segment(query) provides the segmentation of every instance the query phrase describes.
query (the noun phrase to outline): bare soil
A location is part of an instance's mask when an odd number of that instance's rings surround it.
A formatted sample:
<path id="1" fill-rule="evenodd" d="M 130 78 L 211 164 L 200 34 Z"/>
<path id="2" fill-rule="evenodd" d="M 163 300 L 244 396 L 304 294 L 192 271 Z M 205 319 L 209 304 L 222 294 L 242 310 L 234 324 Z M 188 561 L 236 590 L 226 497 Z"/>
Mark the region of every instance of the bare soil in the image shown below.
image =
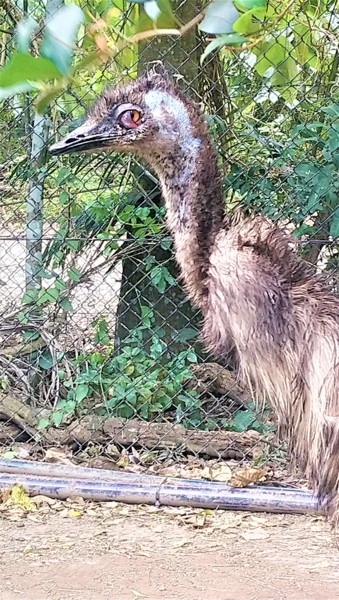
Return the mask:
<path id="1" fill-rule="evenodd" d="M 139 600 L 331 600 L 339 599 L 339 553 L 334 535 L 327 524 L 320 518 L 304 516 L 289 516 L 194 510 L 127 506 L 114 503 L 99 504 L 48 501 L 40 499 L 32 512 L 24 514 L 18 510 L 1 512 L 0 563 L 0 600 Z"/>

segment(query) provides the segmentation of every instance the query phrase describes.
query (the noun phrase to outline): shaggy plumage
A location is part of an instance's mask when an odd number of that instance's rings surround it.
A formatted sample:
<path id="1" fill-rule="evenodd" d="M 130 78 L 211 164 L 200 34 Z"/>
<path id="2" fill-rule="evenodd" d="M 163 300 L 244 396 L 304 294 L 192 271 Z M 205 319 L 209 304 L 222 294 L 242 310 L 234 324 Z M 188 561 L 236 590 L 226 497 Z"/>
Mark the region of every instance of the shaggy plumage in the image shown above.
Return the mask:
<path id="1" fill-rule="evenodd" d="M 89 113 L 85 124 L 50 149 L 54 154 L 99 150 L 110 150 L 134 153 L 147 160 L 158 174 L 167 208 L 167 223 L 174 237 L 176 255 L 189 297 L 201 310 L 204 316 L 202 335 L 208 349 L 222 357 L 231 357 L 238 367 L 241 378 L 254 388 L 258 397 L 268 397 L 276 412 L 281 435 L 290 441 L 291 453 L 312 484 L 320 500 L 332 516 L 338 517 L 339 511 L 339 300 L 332 292 L 324 277 L 316 274 L 296 253 L 294 240 L 266 218 L 259 216 L 245 218 L 239 214 L 230 217 L 224 214 L 221 180 L 215 155 L 203 117 L 195 104 L 182 94 L 167 75 L 150 72 L 133 82 L 106 91 Z"/>

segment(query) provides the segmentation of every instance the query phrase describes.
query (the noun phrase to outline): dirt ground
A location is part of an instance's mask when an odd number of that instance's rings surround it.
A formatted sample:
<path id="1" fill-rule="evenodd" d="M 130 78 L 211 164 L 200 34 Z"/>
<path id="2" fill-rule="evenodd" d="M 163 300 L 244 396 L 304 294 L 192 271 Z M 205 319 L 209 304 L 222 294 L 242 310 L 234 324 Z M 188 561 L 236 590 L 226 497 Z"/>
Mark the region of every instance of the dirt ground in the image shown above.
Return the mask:
<path id="1" fill-rule="evenodd" d="M 24 514 L 17 510 L 1 512 L 0 561 L 0 600 L 139 600 L 286 600 L 333 600 L 339 598 L 339 550 L 327 524 L 320 517 L 255 514 L 200 510 L 126 506 L 114 503 L 96 504 L 50 501 L 40 498 L 32 511 Z"/>

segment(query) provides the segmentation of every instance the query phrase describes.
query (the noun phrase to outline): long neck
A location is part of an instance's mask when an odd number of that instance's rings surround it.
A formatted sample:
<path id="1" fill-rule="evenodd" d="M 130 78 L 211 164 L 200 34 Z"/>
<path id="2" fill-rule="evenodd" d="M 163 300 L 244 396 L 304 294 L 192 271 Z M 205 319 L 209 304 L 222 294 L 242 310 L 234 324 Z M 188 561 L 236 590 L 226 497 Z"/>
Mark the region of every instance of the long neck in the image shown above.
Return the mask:
<path id="1" fill-rule="evenodd" d="M 224 213 L 221 179 L 214 150 L 206 134 L 205 125 L 203 131 L 204 135 L 192 138 L 189 143 L 179 142 L 176 149 L 152 161 L 160 180 L 167 210 L 167 224 L 174 237 L 176 255 L 188 293 L 197 306 L 203 309 L 208 295 L 208 275 L 210 251 L 216 235 L 222 226 Z"/>

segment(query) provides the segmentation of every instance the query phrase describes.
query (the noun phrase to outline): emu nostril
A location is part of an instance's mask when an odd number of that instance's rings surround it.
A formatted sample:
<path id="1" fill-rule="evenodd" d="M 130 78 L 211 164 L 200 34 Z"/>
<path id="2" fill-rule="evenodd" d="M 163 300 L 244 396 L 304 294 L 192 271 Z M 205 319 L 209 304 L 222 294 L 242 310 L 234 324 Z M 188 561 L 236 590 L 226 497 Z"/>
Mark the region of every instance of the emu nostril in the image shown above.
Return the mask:
<path id="1" fill-rule="evenodd" d="M 80 134 L 76 136 L 69 137 L 66 139 L 65 140 L 65 144 L 67 144 L 75 142 L 80 139 L 84 138 L 85 137 L 84 134 Z"/>

